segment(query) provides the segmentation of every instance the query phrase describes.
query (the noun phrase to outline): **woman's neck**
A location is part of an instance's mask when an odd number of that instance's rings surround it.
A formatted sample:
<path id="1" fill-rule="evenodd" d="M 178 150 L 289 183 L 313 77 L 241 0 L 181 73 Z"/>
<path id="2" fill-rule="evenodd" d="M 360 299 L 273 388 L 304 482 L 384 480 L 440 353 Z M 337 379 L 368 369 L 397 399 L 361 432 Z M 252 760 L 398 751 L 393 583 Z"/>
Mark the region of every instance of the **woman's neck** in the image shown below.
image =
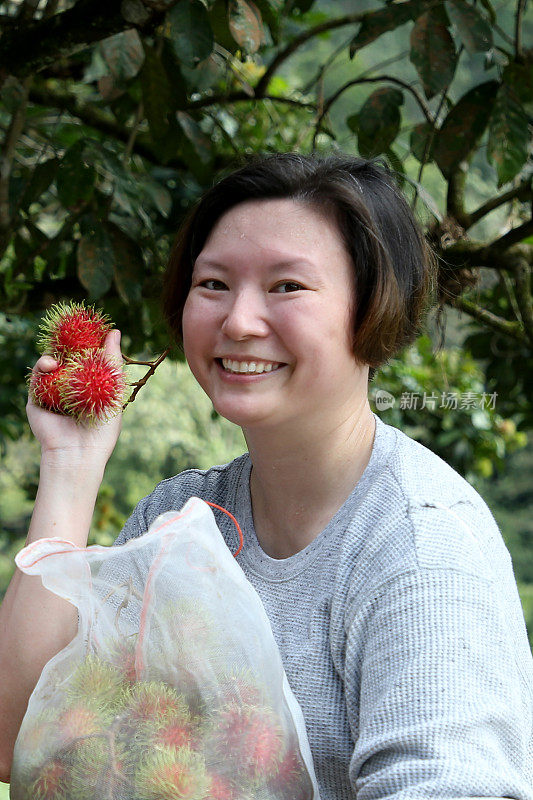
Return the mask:
<path id="1" fill-rule="evenodd" d="M 313 541 L 326 526 L 348 497 L 364 472 L 371 455 L 375 431 L 375 421 L 366 396 L 358 408 L 347 419 L 330 423 L 319 432 L 289 431 L 246 430 L 245 435 L 252 463 L 250 487 L 255 530 L 263 551 L 275 558 L 285 558 L 301 550 Z"/>

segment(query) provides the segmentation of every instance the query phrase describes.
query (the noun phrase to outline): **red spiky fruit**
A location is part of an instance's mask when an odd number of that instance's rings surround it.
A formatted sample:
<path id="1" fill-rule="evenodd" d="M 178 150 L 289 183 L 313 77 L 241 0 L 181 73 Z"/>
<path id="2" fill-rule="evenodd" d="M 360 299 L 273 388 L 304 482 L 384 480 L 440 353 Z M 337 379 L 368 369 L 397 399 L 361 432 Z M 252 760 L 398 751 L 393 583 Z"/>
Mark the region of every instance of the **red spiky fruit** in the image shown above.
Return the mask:
<path id="1" fill-rule="evenodd" d="M 198 753 L 187 748 L 176 750 L 164 748 L 156 751 L 143 762 L 136 775 L 136 794 L 147 800 L 204 800 L 208 786 L 208 780 L 203 757 Z"/>
<path id="2" fill-rule="evenodd" d="M 159 729 L 153 736 L 153 742 L 155 746 L 164 746 L 177 749 L 186 746 L 193 746 L 193 728 L 189 722 L 180 718 L 176 718 L 164 722 Z"/>
<path id="3" fill-rule="evenodd" d="M 113 326 L 109 317 L 96 310 L 91 306 L 87 307 L 83 303 L 70 302 L 55 304 L 47 311 L 41 321 L 39 332 L 38 345 L 40 352 L 61 357 L 88 349 L 99 349 L 103 347 L 105 338 L 108 332 Z"/>
<path id="4" fill-rule="evenodd" d="M 89 654 L 78 666 L 68 682 L 66 693 L 67 701 L 73 706 L 81 703 L 92 710 L 97 710 L 99 714 L 112 715 L 122 708 L 125 699 L 126 686 L 124 682 L 122 673 L 115 667 L 93 654 Z"/>
<path id="5" fill-rule="evenodd" d="M 138 721 L 135 733 L 136 744 L 145 751 L 158 750 L 162 748 L 171 749 L 179 749 L 185 747 L 196 749 L 200 735 L 200 730 L 190 714 L 184 697 L 176 694 L 170 705 L 164 701 L 164 697 L 160 695 L 160 702 L 154 703 L 154 695 L 150 698 L 146 693 L 141 705 L 137 704 L 137 717 Z M 130 714 L 129 718 L 130 724 L 134 716 Z M 142 711 L 142 718 L 138 715 Z"/>
<path id="6" fill-rule="evenodd" d="M 66 366 L 63 363 L 58 368 L 52 372 L 40 372 L 28 375 L 29 391 L 31 396 L 35 404 L 54 412 L 65 413 L 60 386 L 65 377 Z"/>
<path id="7" fill-rule="evenodd" d="M 121 714 L 124 729 L 136 735 L 144 724 L 152 725 L 152 731 L 158 730 L 163 721 L 182 720 L 188 720 L 189 713 L 184 698 L 163 682 L 139 682 L 130 689 L 130 697 Z"/>
<path id="8" fill-rule="evenodd" d="M 70 757 L 69 762 L 71 781 L 71 790 L 69 800 L 93 800 L 97 798 L 117 798 L 130 797 L 126 790 L 126 785 L 129 773 L 126 756 L 126 748 L 114 735 L 113 729 L 109 728 L 106 737 L 98 737 L 87 741 L 86 745 L 78 750 L 75 758 Z"/>
<path id="9" fill-rule="evenodd" d="M 229 703 L 219 714 L 216 722 L 217 748 L 221 756 L 230 757 L 232 761 L 243 773 L 252 778 L 269 778 L 277 772 L 281 758 L 283 746 L 283 732 L 277 716 L 268 708 L 255 706 L 241 706 L 235 703 Z"/>
<path id="10" fill-rule="evenodd" d="M 82 703 L 78 703 L 61 712 L 57 721 L 57 733 L 59 741 L 64 745 L 80 742 L 103 731 L 99 715 Z"/>
<path id="11" fill-rule="evenodd" d="M 137 682 L 136 657 L 136 646 L 137 636 L 126 638 L 116 638 L 112 643 L 108 644 L 107 658 L 112 665 L 121 671 L 124 681 L 130 686 Z"/>
<path id="12" fill-rule="evenodd" d="M 31 793 L 32 800 L 65 800 L 67 796 L 67 769 L 60 759 L 53 759 L 44 765 L 32 786 Z"/>
<path id="13" fill-rule="evenodd" d="M 61 406 L 66 414 L 72 416 L 79 422 L 91 424 L 105 420 L 119 413 L 125 399 L 126 383 L 122 367 L 111 361 L 102 350 L 86 351 L 70 356 L 65 360 L 65 369 L 58 381 L 58 386 L 61 399 Z"/>

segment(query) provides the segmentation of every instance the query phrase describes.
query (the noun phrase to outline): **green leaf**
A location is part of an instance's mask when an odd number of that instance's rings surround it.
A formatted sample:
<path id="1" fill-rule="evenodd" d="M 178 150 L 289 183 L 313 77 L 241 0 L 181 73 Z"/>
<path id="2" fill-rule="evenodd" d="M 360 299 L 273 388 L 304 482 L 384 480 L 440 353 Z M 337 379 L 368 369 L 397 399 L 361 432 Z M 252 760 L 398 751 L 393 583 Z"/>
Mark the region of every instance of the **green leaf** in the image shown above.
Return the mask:
<path id="1" fill-rule="evenodd" d="M 396 173 L 396 177 L 399 181 L 401 186 L 403 184 L 405 173 L 405 169 L 403 164 L 401 160 L 391 147 L 385 151 L 385 155 L 390 166 L 392 170 Z"/>
<path id="2" fill-rule="evenodd" d="M 59 163 L 58 159 L 52 158 L 38 164 L 33 171 L 30 180 L 23 193 L 20 203 L 20 208 L 27 209 L 31 203 L 38 199 L 49 187 L 56 175 Z"/>
<path id="3" fill-rule="evenodd" d="M 533 116 L 533 62 L 521 64 L 512 62 L 506 66 L 503 72 L 503 83 L 509 85 L 522 104 L 526 112 Z"/>
<path id="4" fill-rule="evenodd" d="M 489 160 L 497 169 L 499 187 L 511 180 L 518 174 L 528 159 L 528 149 L 530 140 L 528 118 L 516 94 L 510 86 L 503 84 L 497 94 L 489 125 L 489 134 L 487 156 Z"/>
<path id="5" fill-rule="evenodd" d="M 219 53 L 213 52 L 207 59 L 201 62 L 193 69 L 182 65 L 181 71 L 184 81 L 184 86 L 189 88 L 190 92 L 201 92 L 214 87 L 218 84 L 225 73 L 227 68 L 226 63 Z M 181 104 L 180 107 L 184 108 L 186 104 Z"/>
<path id="6" fill-rule="evenodd" d="M 161 62 L 166 73 L 166 75 L 171 77 L 170 84 L 173 99 L 172 102 L 172 108 L 184 108 L 188 102 L 188 95 L 187 86 L 183 70 L 189 69 L 178 58 L 170 40 L 164 38 L 161 53 Z M 188 71 L 195 73 L 200 69 L 200 65 L 195 68 Z"/>
<path id="7" fill-rule="evenodd" d="M 406 2 L 390 5 L 386 8 L 373 12 L 367 14 L 362 22 L 358 32 L 351 42 L 350 47 L 350 58 L 353 58 L 356 52 L 367 45 L 386 32 L 393 30 L 410 21 L 418 16 L 420 8 L 420 3 L 415 0 L 408 0 Z"/>
<path id="8" fill-rule="evenodd" d="M 112 245 L 114 257 L 114 280 L 119 296 L 127 305 L 139 303 L 142 299 L 142 285 L 146 270 L 141 247 L 112 222 L 107 221 L 105 227 Z"/>
<path id="9" fill-rule="evenodd" d="M 143 64 L 145 57 L 142 42 L 136 29 L 129 29 L 108 38 L 100 43 L 101 54 L 111 73 L 115 85 L 120 86 L 137 75 Z"/>
<path id="10" fill-rule="evenodd" d="M 466 93 L 450 110 L 441 128 L 436 135 L 433 148 L 434 157 L 444 176 L 448 178 L 455 167 L 470 155 L 487 127 L 494 102 L 499 85 L 497 81 L 488 81 L 475 87 Z"/>
<path id="11" fill-rule="evenodd" d="M 412 154 L 420 163 L 433 161 L 433 157 L 432 153 L 433 149 L 432 145 L 428 146 L 430 151 L 426 152 L 427 146 L 433 130 L 433 126 L 427 122 L 423 122 L 414 126 L 411 132 L 410 139 L 410 149 Z"/>
<path id="12" fill-rule="evenodd" d="M 229 28 L 234 39 L 243 50 L 248 53 L 255 53 L 264 41 L 264 34 L 263 23 L 260 11 L 254 3 L 250 0 L 230 0 L 228 11 L 229 15 Z"/>
<path id="13" fill-rule="evenodd" d="M 67 150 L 59 165 L 56 180 L 58 196 L 62 204 L 67 208 L 74 206 L 82 202 L 89 200 L 93 193 L 97 173 L 91 163 L 86 163 L 84 155 L 85 144 L 83 140 L 79 140 Z"/>
<path id="14" fill-rule="evenodd" d="M 454 75 L 457 61 L 457 56 L 453 40 L 446 25 L 440 21 L 440 16 L 436 10 L 431 10 L 419 17 L 416 21 L 410 35 L 410 59 L 420 76 L 426 97 L 430 99 L 449 85 Z"/>
<path id="15" fill-rule="evenodd" d="M 194 67 L 200 62 L 209 57 L 213 49 L 214 39 L 206 7 L 200 0 L 180 0 L 166 15 L 169 37 L 173 48 L 179 60 L 189 67 Z"/>
<path id="16" fill-rule="evenodd" d="M 281 31 L 281 23 L 282 19 L 281 14 L 283 3 L 281 0 L 276 0 L 276 2 L 272 2 L 272 0 L 256 0 L 256 5 L 261 15 L 263 25 L 267 25 L 270 31 L 273 41 L 275 44 L 279 43 L 279 38 Z"/>
<path id="17" fill-rule="evenodd" d="M 403 94 L 400 90 L 391 88 L 383 88 L 375 91 L 368 97 L 358 114 L 351 117 L 347 120 L 348 124 L 358 135 L 358 147 L 360 154 L 364 157 L 371 157 L 387 151 L 399 132 L 401 120 L 400 106 L 403 105 L 404 99 Z"/>
<path id="18" fill-rule="evenodd" d="M 142 191 L 148 196 L 159 213 L 165 218 L 169 216 L 171 210 L 172 202 L 170 194 L 165 187 L 160 184 L 159 182 L 148 177 L 141 181 L 141 185 Z"/>
<path id="19" fill-rule="evenodd" d="M 231 33 L 229 26 L 228 12 L 226 0 L 215 0 L 208 12 L 208 16 L 210 24 L 216 43 L 220 45 L 226 50 L 233 53 L 239 48 Z"/>
<path id="20" fill-rule="evenodd" d="M 433 215 L 437 221 L 442 222 L 443 218 L 435 198 L 417 181 L 409 177 L 406 172 L 403 179 L 415 188 L 420 199 Z"/>
<path id="21" fill-rule="evenodd" d="M 112 285 L 114 274 L 114 254 L 112 244 L 104 226 L 93 217 L 88 215 L 83 220 L 83 225 L 80 221 L 83 232 L 77 247 L 77 274 L 82 285 L 87 289 L 89 300 L 97 299 L 107 292 Z"/>
<path id="22" fill-rule="evenodd" d="M 481 4 L 486 10 L 489 15 L 491 24 L 493 25 L 496 23 L 497 17 L 496 13 L 490 1 L 491 0 L 480 0 Z"/>
<path id="23" fill-rule="evenodd" d="M 141 80 L 144 108 L 152 137 L 155 142 L 164 139 L 169 131 L 169 114 L 175 108 L 174 97 L 169 77 L 155 49 L 144 43 L 145 61 L 141 74 Z"/>
<path id="24" fill-rule="evenodd" d="M 464 0 L 446 0 L 446 7 L 449 17 L 466 49 L 470 53 L 490 50 L 493 45 L 492 30 L 489 23 L 481 13 L 474 7 L 470 5 Z"/>
<path id="25" fill-rule="evenodd" d="M 183 112 L 178 112 L 177 117 L 178 123 L 181 129 L 182 135 L 180 143 L 180 149 L 185 159 L 190 165 L 191 171 L 200 181 L 204 181 L 208 179 L 209 169 L 212 162 L 212 144 L 210 140 L 204 133 L 192 116 Z"/>
<path id="26" fill-rule="evenodd" d="M 193 145 L 197 155 L 203 163 L 210 163 L 212 156 L 211 140 L 205 135 L 198 123 L 191 115 L 181 111 L 177 113 L 178 121 L 183 131 L 189 140 Z"/>

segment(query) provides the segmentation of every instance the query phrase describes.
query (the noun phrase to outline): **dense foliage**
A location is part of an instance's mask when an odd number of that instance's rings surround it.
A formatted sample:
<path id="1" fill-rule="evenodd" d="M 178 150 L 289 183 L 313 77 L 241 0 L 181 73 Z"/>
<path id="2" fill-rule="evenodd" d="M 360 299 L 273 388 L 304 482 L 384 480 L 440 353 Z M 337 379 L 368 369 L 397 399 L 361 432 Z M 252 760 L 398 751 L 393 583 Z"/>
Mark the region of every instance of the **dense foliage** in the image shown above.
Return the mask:
<path id="1" fill-rule="evenodd" d="M 17 334 L 19 319 L 35 323 L 48 305 L 63 298 L 96 300 L 116 321 L 133 351 L 163 352 L 168 343 L 158 309 L 160 278 L 175 230 L 193 201 L 215 176 L 245 154 L 273 150 L 344 150 L 383 158 L 393 167 L 421 217 L 440 260 L 439 302 L 462 310 L 477 324 L 467 343 L 486 368 L 487 391 L 499 393 L 499 412 L 527 429 L 533 421 L 527 384 L 532 372 L 533 311 L 530 280 L 533 251 L 531 204 L 530 128 L 533 105 L 533 52 L 525 46 L 531 26 L 525 15 L 525 3 L 492 5 L 491 0 L 412 0 L 358 3 L 300 0 L 125 0 L 107 5 L 98 0 L 9 0 L 0 3 L 0 310 L 4 311 L 2 366 L 11 379 L 0 400 L 0 437 L 19 435 L 23 418 L 23 367 L 33 359 L 31 351 L 22 356 Z M 464 293 L 463 288 L 478 281 L 478 289 Z M 520 363 L 520 370 L 509 370 L 510 359 Z M 9 362 L 11 350 L 21 357 Z"/>

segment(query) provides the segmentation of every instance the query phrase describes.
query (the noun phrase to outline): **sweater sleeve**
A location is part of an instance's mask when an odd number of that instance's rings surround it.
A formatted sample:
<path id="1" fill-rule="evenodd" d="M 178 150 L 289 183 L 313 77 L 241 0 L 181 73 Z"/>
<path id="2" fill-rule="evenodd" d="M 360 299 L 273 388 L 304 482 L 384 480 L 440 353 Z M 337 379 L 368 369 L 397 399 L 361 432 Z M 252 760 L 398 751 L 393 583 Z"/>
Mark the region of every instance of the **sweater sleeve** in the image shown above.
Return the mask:
<path id="1" fill-rule="evenodd" d="M 532 705 L 530 690 L 514 658 L 504 614 L 497 600 L 497 589 L 491 581 L 460 570 L 416 568 L 389 579 L 355 612 L 347 631 L 345 658 L 345 683 L 348 711 L 355 745 L 350 764 L 350 780 L 358 800 L 434 798 L 514 798 L 518 800 L 533 800 L 531 777 Z"/>

